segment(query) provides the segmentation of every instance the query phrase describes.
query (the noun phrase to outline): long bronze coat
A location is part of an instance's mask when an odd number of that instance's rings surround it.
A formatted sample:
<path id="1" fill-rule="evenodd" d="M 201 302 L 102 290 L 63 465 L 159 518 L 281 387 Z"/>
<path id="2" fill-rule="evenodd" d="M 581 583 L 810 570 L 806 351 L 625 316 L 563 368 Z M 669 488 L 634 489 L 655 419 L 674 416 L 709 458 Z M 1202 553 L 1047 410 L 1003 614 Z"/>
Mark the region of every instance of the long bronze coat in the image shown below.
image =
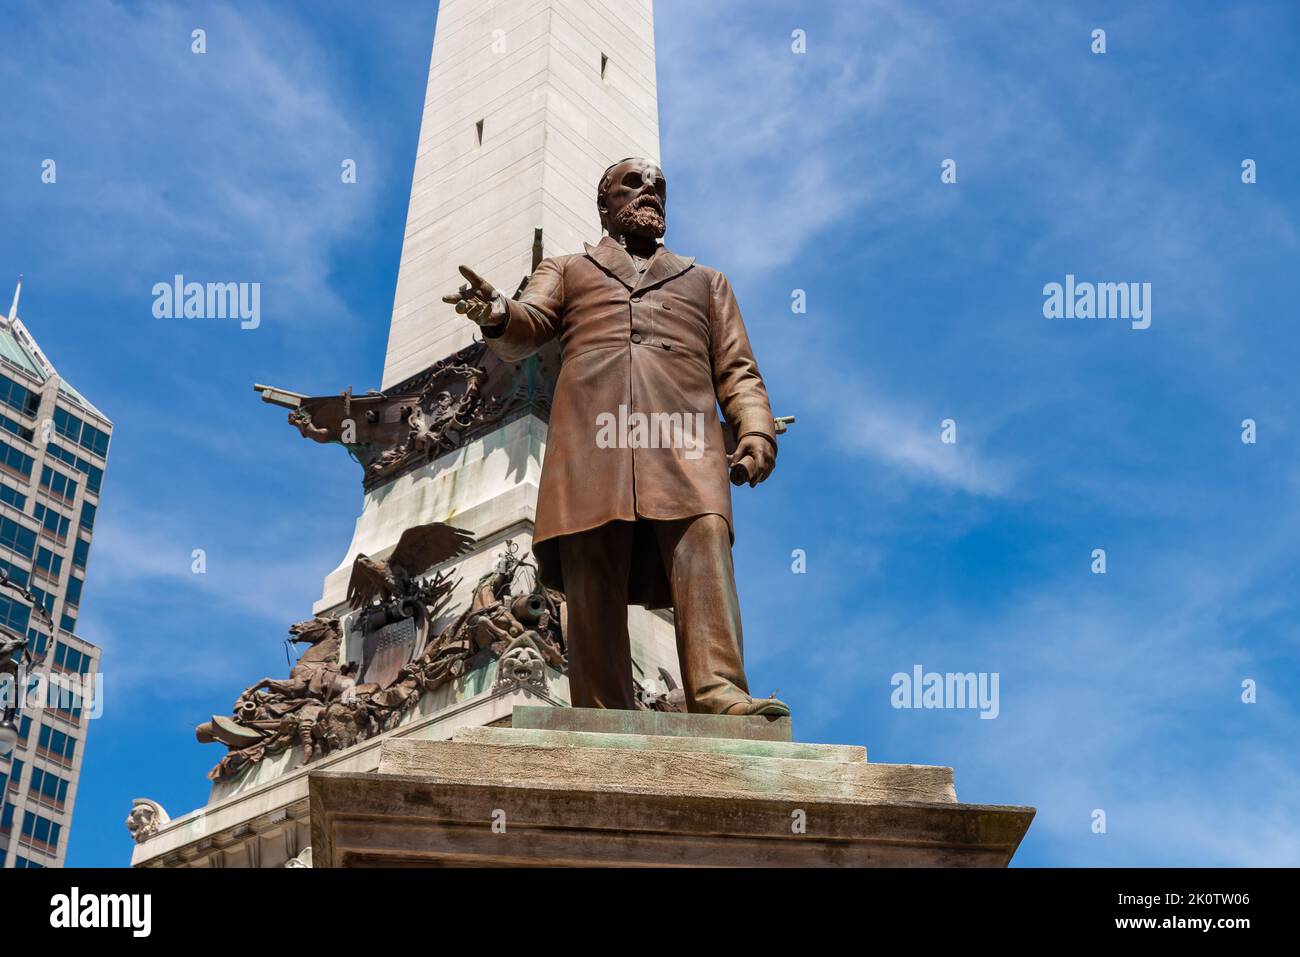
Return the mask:
<path id="1" fill-rule="evenodd" d="M 718 406 L 737 437 L 758 432 L 775 441 L 772 413 L 733 291 L 724 275 L 660 247 L 641 273 L 621 245 L 607 236 L 581 254 L 542 260 L 520 299 L 508 301 L 505 325 L 484 331 L 489 345 L 504 360 L 519 361 L 556 336 L 561 346 L 561 367 L 553 401 L 536 515 L 534 547 L 545 584 L 563 591 L 556 538 L 617 520 L 676 519 L 716 512 L 732 523 L 728 469 Z M 653 608 L 670 606 L 671 597 L 653 535 L 635 541 L 629 602 Z M 637 421 L 633 413 L 676 413 L 700 447 L 633 447 L 650 439 L 651 444 L 686 445 L 663 441 L 664 434 L 618 428 Z"/>

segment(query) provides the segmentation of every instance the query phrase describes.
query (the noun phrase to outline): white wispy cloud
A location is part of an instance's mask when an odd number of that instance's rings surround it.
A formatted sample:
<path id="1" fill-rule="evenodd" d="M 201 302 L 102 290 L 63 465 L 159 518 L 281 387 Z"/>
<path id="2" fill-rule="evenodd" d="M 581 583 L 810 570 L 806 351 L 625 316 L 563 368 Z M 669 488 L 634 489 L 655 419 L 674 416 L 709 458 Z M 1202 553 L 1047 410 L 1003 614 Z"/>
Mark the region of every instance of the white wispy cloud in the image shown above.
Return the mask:
<path id="1" fill-rule="evenodd" d="M 24 71 L 16 60 L 0 58 L 0 82 L 25 91 L 17 115 L 6 126 L 6 149 L 13 164 L 24 160 L 32 175 L 15 175 L 9 216 L 36 222 L 53 208 L 92 242 L 69 242 L 37 231 L 31 237 L 50 262 L 101 287 L 138 295 L 147 317 L 151 284 L 183 272 L 192 278 L 264 282 L 276 302 L 307 301 L 315 323 L 340 318 L 344 309 L 330 282 L 331 260 L 367 218 L 378 159 L 351 96 L 333 79 L 329 54 L 298 17 L 275 7 L 217 4 L 196 12 L 165 5 L 136 6 L 95 0 L 49 10 L 23 26 L 24 41 L 53 54 L 41 72 Z M 57 185 L 41 186 L 35 165 L 46 156 L 58 163 Z M 361 173 L 355 186 L 340 183 L 341 162 L 346 158 L 357 160 Z M 191 53 L 191 30 L 206 29 L 207 54 Z M 104 63 L 114 65 L 110 83 L 100 77 Z"/>
<path id="2" fill-rule="evenodd" d="M 201 515 L 167 514 L 118 504 L 98 525 L 94 546 L 94 576 L 88 591 L 88 614 L 81 619 L 79 631 L 103 647 L 111 663 L 118 689 L 162 682 L 199 689 L 248 678 L 249 663 L 280 643 L 292 622 L 308 617 L 330 559 L 341 556 L 346 543 L 338 543 L 339 555 L 322 551 L 320 534 L 306 539 L 291 516 L 257 526 L 251 517 L 232 516 L 230 525 L 214 530 Z M 142 626 L 125 633 L 116 622 L 135 607 Z M 195 549 L 202 549 L 201 566 L 196 566 Z"/>

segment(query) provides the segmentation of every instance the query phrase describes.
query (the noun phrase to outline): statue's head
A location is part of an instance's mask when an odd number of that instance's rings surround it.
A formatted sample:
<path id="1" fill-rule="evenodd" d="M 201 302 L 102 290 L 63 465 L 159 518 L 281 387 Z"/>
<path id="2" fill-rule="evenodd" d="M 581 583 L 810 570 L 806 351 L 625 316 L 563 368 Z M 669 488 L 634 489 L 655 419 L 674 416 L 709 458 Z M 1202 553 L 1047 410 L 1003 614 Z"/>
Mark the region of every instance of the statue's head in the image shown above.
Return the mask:
<path id="1" fill-rule="evenodd" d="M 666 228 L 666 179 L 658 165 L 644 158 L 626 158 L 608 168 L 598 184 L 597 201 L 602 225 L 610 235 L 616 237 L 626 235 L 657 239 L 664 235 Z"/>

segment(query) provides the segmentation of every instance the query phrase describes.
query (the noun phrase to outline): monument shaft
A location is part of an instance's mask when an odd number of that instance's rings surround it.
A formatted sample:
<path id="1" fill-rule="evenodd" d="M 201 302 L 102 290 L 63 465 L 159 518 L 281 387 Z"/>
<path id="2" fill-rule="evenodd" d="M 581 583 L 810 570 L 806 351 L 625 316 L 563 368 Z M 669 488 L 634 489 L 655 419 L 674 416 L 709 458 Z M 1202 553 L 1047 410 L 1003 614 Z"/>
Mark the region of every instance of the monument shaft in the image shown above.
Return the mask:
<path id="1" fill-rule="evenodd" d="M 522 0 L 485 4 L 478 0 L 445 0 L 440 5 L 382 382 L 385 390 L 471 343 L 474 327 L 439 304 L 441 295 L 461 282 L 457 265 L 472 261 L 504 288 L 530 272 L 532 230 L 541 225 L 545 256 L 582 252 L 583 244 L 601 234 L 591 188 L 610 161 L 636 154 L 658 161 L 659 139 L 652 3 L 648 0 Z"/>

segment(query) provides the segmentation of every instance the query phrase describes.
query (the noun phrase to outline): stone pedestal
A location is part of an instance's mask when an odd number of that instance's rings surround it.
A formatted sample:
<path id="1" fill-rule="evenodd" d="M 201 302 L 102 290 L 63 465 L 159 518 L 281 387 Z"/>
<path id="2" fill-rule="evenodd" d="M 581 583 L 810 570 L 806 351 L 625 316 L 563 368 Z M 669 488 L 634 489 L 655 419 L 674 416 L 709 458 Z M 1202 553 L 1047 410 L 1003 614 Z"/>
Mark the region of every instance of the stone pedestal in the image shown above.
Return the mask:
<path id="1" fill-rule="evenodd" d="M 869 763 L 862 747 L 796 743 L 791 740 L 790 720 L 516 706 L 510 727 L 464 728 L 449 741 L 390 740 L 384 744 L 377 773 L 315 772 L 309 779 L 314 866 L 1007 866 L 1034 816 L 1033 808 L 958 803 L 951 768 Z"/>

